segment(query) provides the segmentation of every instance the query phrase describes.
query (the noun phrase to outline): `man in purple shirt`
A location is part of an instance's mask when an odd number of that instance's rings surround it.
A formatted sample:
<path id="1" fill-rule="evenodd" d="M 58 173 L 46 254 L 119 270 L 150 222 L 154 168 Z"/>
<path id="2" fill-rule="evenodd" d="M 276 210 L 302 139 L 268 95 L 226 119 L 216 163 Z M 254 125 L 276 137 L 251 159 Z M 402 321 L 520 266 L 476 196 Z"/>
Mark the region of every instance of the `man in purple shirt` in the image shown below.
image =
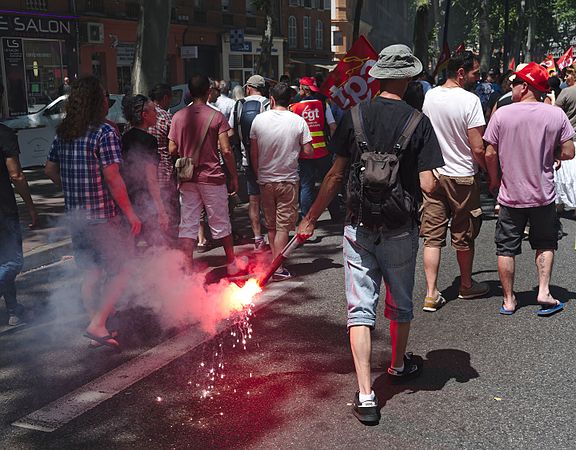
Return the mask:
<path id="1" fill-rule="evenodd" d="M 554 172 L 555 160 L 566 160 L 574 158 L 573 129 L 565 113 L 561 110 L 538 100 L 549 90 L 547 70 L 533 62 L 516 72 L 512 85 L 512 98 L 514 103 L 505 108 L 498 109 L 492 117 L 483 138 L 488 144 L 485 157 L 490 179 L 490 191 L 495 192 L 499 187 L 498 202 L 501 206 L 495 236 L 498 259 L 498 269 L 504 296 L 500 314 L 511 315 L 516 311 L 517 303 L 513 289 L 515 266 L 515 255 L 520 254 L 524 228 L 529 220 L 531 225 L 529 239 L 532 249 L 536 250 L 536 265 L 538 273 L 539 285 L 537 300 L 541 307 L 537 315 L 547 316 L 562 310 L 565 305 L 551 296 L 549 287 L 555 251 L 557 247 Z M 499 167 L 502 173 L 500 178 Z"/>

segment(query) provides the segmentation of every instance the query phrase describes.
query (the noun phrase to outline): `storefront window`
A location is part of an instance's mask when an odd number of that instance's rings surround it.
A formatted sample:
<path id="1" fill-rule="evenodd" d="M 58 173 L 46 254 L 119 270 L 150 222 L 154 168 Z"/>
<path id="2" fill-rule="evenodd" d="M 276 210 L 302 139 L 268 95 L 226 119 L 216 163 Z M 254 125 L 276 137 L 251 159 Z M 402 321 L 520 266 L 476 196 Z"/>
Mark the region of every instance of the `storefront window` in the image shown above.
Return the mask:
<path id="1" fill-rule="evenodd" d="M 28 111 L 33 112 L 37 111 L 60 95 L 64 76 L 67 75 L 67 69 L 62 66 L 61 50 L 59 41 L 39 40 L 24 40 L 24 60 L 27 83 Z"/>

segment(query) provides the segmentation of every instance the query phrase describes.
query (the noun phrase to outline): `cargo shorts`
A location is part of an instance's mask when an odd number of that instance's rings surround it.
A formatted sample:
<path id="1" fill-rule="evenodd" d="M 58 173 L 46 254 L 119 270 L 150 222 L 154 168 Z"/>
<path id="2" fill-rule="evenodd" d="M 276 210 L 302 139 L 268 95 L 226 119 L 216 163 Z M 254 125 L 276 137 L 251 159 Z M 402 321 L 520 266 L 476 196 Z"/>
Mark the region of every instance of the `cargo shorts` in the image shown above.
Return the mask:
<path id="1" fill-rule="evenodd" d="M 480 231 L 482 221 L 481 217 L 482 213 L 480 199 L 480 190 L 477 178 L 473 176 L 465 177 L 455 177 L 440 175 L 436 190 L 430 194 L 423 193 L 424 199 L 421 212 L 421 225 L 420 234 L 424 239 L 424 247 L 440 248 L 446 246 L 447 231 L 450 223 L 451 239 L 451 246 L 458 251 L 465 251 L 474 249 L 474 241 Z"/>

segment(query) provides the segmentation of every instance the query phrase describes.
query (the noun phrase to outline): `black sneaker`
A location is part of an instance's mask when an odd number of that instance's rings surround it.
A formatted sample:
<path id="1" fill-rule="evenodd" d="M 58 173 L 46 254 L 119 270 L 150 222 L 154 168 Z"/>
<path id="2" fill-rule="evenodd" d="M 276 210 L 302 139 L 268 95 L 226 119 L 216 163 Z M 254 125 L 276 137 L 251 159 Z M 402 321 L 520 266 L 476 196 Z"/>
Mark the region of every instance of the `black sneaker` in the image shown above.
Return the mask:
<path id="1" fill-rule="evenodd" d="M 380 419 L 380 410 L 378 400 L 376 396 L 372 400 L 361 402 L 359 400 L 359 391 L 357 391 L 353 402 L 353 413 L 356 418 L 360 421 L 364 423 L 378 423 Z"/>
<path id="2" fill-rule="evenodd" d="M 402 371 L 399 371 L 390 367 L 386 370 L 391 379 L 395 381 L 402 381 L 420 375 L 422 369 L 421 364 L 418 363 L 412 353 L 408 352 L 404 354 L 404 367 Z"/>

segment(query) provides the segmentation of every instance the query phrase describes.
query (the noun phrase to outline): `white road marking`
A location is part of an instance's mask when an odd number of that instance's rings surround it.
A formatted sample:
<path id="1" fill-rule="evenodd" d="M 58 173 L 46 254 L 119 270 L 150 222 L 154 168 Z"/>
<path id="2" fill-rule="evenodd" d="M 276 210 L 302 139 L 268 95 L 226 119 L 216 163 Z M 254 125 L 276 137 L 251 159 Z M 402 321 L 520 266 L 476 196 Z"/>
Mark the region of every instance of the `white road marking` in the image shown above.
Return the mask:
<path id="1" fill-rule="evenodd" d="M 191 328 L 147 351 L 87 384 L 16 421 L 12 425 L 18 427 L 47 432 L 53 432 L 69 422 L 92 409 L 137 382 L 141 380 L 210 339 L 210 336 L 195 328 Z M 277 283 L 270 283 L 261 295 L 255 300 L 255 311 L 303 284 L 303 282 L 295 280 L 287 280 Z M 228 323 L 223 321 L 217 329 L 218 334 L 227 328 Z"/>

